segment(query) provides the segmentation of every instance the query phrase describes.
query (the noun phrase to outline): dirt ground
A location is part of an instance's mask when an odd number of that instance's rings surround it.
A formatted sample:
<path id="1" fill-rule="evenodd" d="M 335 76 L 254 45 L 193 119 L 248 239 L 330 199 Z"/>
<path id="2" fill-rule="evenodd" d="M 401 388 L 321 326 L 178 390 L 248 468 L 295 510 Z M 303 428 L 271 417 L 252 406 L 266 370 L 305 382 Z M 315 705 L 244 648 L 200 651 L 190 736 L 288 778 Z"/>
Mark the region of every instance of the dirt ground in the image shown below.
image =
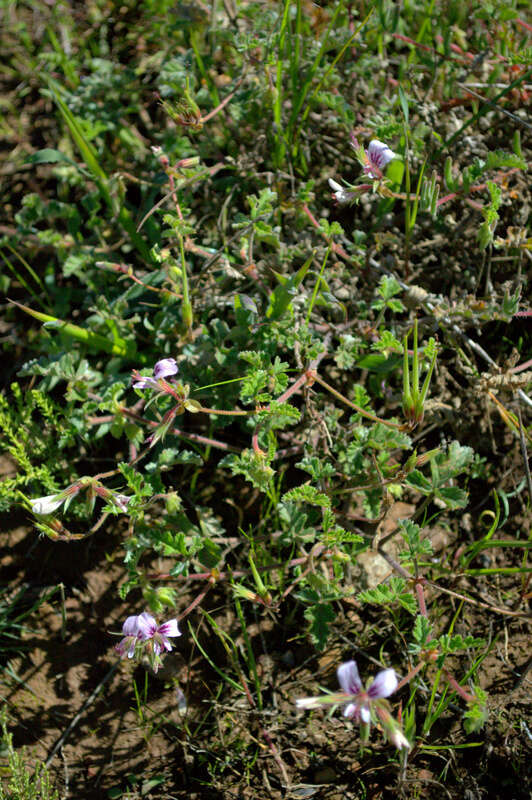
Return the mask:
<path id="1" fill-rule="evenodd" d="M 2 585 L 25 588 L 21 605 L 60 582 L 65 586 L 65 627 L 57 593 L 25 621 L 24 655 L 4 659 L 3 695 L 18 722 L 13 732 L 16 745 L 25 745 L 33 758 L 50 759 L 51 772 L 62 792 L 89 800 L 108 796 L 214 798 L 377 798 L 406 797 L 529 798 L 532 734 L 527 726 L 531 685 L 529 622 L 521 619 L 502 619 L 473 608 L 464 616 L 461 630 L 488 638 L 492 649 L 482 665 L 482 686 L 489 692 L 490 721 L 481 734 L 467 736 L 456 722 L 451 730 L 444 715 L 424 743 L 435 750 L 416 747 L 409 759 L 416 766 L 399 775 L 383 745 L 377 769 L 368 774 L 355 732 L 339 714 L 330 719 L 320 712 L 306 719 L 295 709 L 294 700 L 320 685 L 334 687 L 336 666 L 350 643 L 364 652 L 364 621 L 355 602 L 343 605 L 330 649 L 317 657 L 301 638 L 297 618 L 274 628 L 271 612 L 260 613 L 250 632 L 263 686 L 263 710 L 251 708 L 245 696 L 220 687 L 219 679 L 188 636 L 181 637 L 158 677 L 126 660 L 119 663 L 113 647 L 130 605 L 117 600 L 116 586 L 126 577 L 122 563 L 107 558 L 111 540 L 121 532 L 104 530 L 87 542 L 55 543 L 37 538 L 25 519 L 4 522 L 0 563 Z M 236 636 L 236 623 L 214 591 L 204 606 L 226 630 Z M 224 668 L 224 651 L 194 614 L 190 620 L 198 638 Z M 179 600 L 184 606 L 195 597 L 187 587 Z M 472 778 L 471 764 L 482 780 Z M 475 741 L 479 746 L 459 749 Z"/>

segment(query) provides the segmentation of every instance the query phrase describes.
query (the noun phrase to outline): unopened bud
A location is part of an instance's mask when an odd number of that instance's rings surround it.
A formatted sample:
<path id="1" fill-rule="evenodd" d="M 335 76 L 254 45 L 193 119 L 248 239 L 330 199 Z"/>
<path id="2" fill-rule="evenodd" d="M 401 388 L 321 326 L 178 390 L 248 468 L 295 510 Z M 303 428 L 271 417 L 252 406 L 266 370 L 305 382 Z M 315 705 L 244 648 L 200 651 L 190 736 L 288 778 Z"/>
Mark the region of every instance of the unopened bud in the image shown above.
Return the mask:
<path id="1" fill-rule="evenodd" d="M 185 169 L 194 167 L 198 165 L 200 161 L 199 156 L 190 157 L 180 160 L 175 166 L 176 169 Z"/>

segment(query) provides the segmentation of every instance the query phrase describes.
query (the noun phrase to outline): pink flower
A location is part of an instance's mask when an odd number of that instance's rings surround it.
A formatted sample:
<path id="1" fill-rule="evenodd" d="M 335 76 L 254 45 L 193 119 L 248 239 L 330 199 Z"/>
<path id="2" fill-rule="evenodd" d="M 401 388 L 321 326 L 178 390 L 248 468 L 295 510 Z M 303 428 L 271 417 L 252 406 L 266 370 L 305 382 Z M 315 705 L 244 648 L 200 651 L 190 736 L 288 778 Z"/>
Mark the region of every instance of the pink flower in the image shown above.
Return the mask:
<path id="1" fill-rule="evenodd" d="M 379 723 L 387 739 L 398 749 L 409 749 L 410 745 L 401 728 L 400 724 L 391 714 L 387 699 L 397 688 L 398 682 L 394 669 L 387 669 L 379 672 L 365 689 L 360 678 L 356 662 L 353 660 L 338 666 L 337 673 L 342 692 L 319 696 L 296 699 L 297 708 L 311 709 L 340 704 L 344 705 L 344 716 L 355 720 L 360 726 L 361 742 L 367 743 L 370 731 L 370 722 Z"/>
<path id="2" fill-rule="evenodd" d="M 394 159 L 396 155 L 386 144 L 377 140 L 372 140 L 369 145 L 365 153 L 367 159 L 367 163 L 364 167 L 364 172 L 374 179 L 381 177 L 384 170 L 388 163 Z"/>
<path id="3" fill-rule="evenodd" d="M 139 617 L 136 614 L 127 618 L 122 627 L 122 632 L 124 637 L 116 646 L 115 648 L 122 658 L 127 652 L 127 657 L 131 659 L 134 655 L 138 637 L 138 621 Z"/>
<path id="4" fill-rule="evenodd" d="M 179 637 L 181 633 L 178 628 L 178 624 L 176 619 L 172 619 L 158 626 L 156 621 L 148 612 L 144 612 L 137 617 L 137 628 L 139 641 L 144 642 L 152 640 L 152 646 L 155 656 L 159 656 L 162 651 L 172 651 L 172 646 L 168 638 Z"/>
<path id="5" fill-rule="evenodd" d="M 133 370 L 132 375 L 136 382 L 132 386 L 139 389 L 150 388 L 160 389 L 159 380 L 163 379 L 169 376 L 174 375 L 178 372 L 178 366 L 175 358 L 164 358 L 157 362 L 153 370 L 153 377 L 149 376 L 141 376 L 137 370 Z"/>
<path id="6" fill-rule="evenodd" d="M 119 493 L 112 495 L 111 499 L 118 508 L 125 513 L 127 513 L 129 503 L 133 497 L 125 495 Z"/>
<path id="7" fill-rule="evenodd" d="M 345 708 L 343 713 L 345 717 L 353 718 L 364 723 L 369 723 L 371 718 L 370 710 L 372 701 L 388 697 L 396 690 L 398 683 L 394 669 L 387 669 L 379 672 L 365 692 L 359 674 L 356 662 L 352 660 L 338 667 L 337 674 L 340 685 L 346 695 L 350 695 L 350 701 Z"/>
<path id="8" fill-rule="evenodd" d="M 178 371 L 178 366 L 176 360 L 173 358 L 165 358 L 167 359 L 162 359 L 157 362 L 154 368 L 154 377 L 157 379 L 162 378 L 176 374 Z"/>
<path id="9" fill-rule="evenodd" d="M 123 639 L 114 647 L 122 659 L 126 655 L 131 659 L 136 655 L 139 659 L 142 655 L 146 656 L 155 673 L 161 665 L 161 653 L 165 651 L 172 651 L 172 645 L 168 638 L 180 636 L 177 620 L 173 619 L 159 625 L 149 613 L 144 612 L 141 614 L 128 617 L 122 627 Z"/>

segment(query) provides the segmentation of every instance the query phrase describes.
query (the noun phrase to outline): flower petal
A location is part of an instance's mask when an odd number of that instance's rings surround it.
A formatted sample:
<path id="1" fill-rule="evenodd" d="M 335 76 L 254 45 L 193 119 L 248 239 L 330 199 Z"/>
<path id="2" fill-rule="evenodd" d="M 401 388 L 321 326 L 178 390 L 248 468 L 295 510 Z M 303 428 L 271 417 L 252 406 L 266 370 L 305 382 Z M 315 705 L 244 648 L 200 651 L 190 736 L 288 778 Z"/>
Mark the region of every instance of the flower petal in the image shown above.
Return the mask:
<path id="1" fill-rule="evenodd" d="M 172 375 L 176 374 L 178 371 L 178 366 L 176 360 L 173 358 L 166 358 L 158 361 L 155 366 L 153 372 L 155 379 L 163 378 Z"/>
<path id="2" fill-rule="evenodd" d="M 388 735 L 390 743 L 394 745 L 398 750 L 403 748 L 408 749 L 412 748 L 408 740 L 400 729 L 401 728 L 394 728 Z"/>
<path id="3" fill-rule="evenodd" d="M 377 140 L 372 140 L 369 145 L 367 152 L 368 157 L 373 164 L 381 170 L 383 170 L 389 162 L 395 158 L 395 153 L 384 143 Z"/>
<path id="4" fill-rule="evenodd" d="M 122 494 L 115 494 L 112 498 L 115 504 L 119 509 L 125 513 L 128 509 L 128 505 L 132 498 L 131 496 L 127 496 Z"/>
<path id="5" fill-rule="evenodd" d="M 137 634 L 141 640 L 151 639 L 157 630 L 157 624 L 154 618 L 148 612 L 144 612 L 138 616 L 137 629 Z"/>
<path id="6" fill-rule="evenodd" d="M 158 631 L 162 636 L 167 637 L 176 637 L 182 635 L 178 628 L 178 623 L 176 619 L 172 619 L 164 623 L 159 626 Z"/>
<path id="7" fill-rule="evenodd" d="M 353 201 L 355 196 L 354 193 L 349 191 L 332 179 L 328 179 L 329 184 L 332 189 L 334 193 L 333 195 L 337 203 L 341 205 L 347 204 Z"/>
<path id="8" fill-rule="evenodd" d="M 341 193 L 343 192 L 343 188 L 340 184 L 333 180 L 333 179 L 329 178 L 328 181 L 329 185 L 331 188 L 335 193 L 339 192 Z"/>
<path id="9" fill-rule="evenodd" d="M 356 662 L 354 660 L 344 663 L 338 667 L 337 672 L 338 680 L 342 689 L 348 694 L 353 695 L 360 693 L 362 686 Z"/>
<path id="10" fill-rule="evenodd" d="M 366 706 L 361 706 L 359 710 L 360 716 L 361 721 L 366 724 L 370 722 L 370 712 L 368 707 Z"/>
<path id="11" fill-rule="evenodd" d="M 389 697 L 397 688 L 398 682 L 394 669 L 387 669 L 378 673 L 368 690 L 369 697 L 373 699 Z"/>
<path id="12" fill-rule="evenodd" d="M 43 515 L 51 514 L 64 503 L 65 497 L 61 494 L 52 494 L 54 495 L 45 496 L 31 501 L 32 513 Z"/>
<path id="13" fill-rule="evenodd" d="M 355 703 L 350 703 L 344 708 L 343 715 L 344 717 L 352 719 L 353 718 L 358 722 L 359 716 L 359 709 Z"/>
<path id="14" fill-rule="evenodd" d="M 314 696 L 316 697 L 296 698 L 296 707 L 302 709 L 307 709 L 307 710 L 319 708 L 323 705 L 321 696 Z"/>
<path id="15" fill-rule="evenodd" d="M 128 617 L 123 624 L 122 628 L 122 632 L 127 636 L 138 636 L 138 621 L 139 617 L 137 615 L 133 615 Z"/>

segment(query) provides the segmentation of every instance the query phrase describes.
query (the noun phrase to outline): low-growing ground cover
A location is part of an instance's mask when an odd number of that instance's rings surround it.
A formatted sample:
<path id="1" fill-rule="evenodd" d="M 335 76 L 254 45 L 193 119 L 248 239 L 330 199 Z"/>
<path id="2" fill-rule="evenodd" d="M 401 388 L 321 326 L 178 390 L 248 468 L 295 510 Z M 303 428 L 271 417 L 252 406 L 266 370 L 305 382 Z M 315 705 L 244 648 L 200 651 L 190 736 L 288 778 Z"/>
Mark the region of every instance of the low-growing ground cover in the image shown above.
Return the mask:
<path id="1" fill-rule="evenodd" d="M 0 410 L 3 455 L 0 463 L 3 770 L 0 797 L 249 798 L 530 797 L 530 596 L 532 393 L 529 158 L 532 26 L 525 3 L 242 3 L 108 2 L 4 3 L 1 136 L 4 216 L 1 226 L 3 387 Z"/>

